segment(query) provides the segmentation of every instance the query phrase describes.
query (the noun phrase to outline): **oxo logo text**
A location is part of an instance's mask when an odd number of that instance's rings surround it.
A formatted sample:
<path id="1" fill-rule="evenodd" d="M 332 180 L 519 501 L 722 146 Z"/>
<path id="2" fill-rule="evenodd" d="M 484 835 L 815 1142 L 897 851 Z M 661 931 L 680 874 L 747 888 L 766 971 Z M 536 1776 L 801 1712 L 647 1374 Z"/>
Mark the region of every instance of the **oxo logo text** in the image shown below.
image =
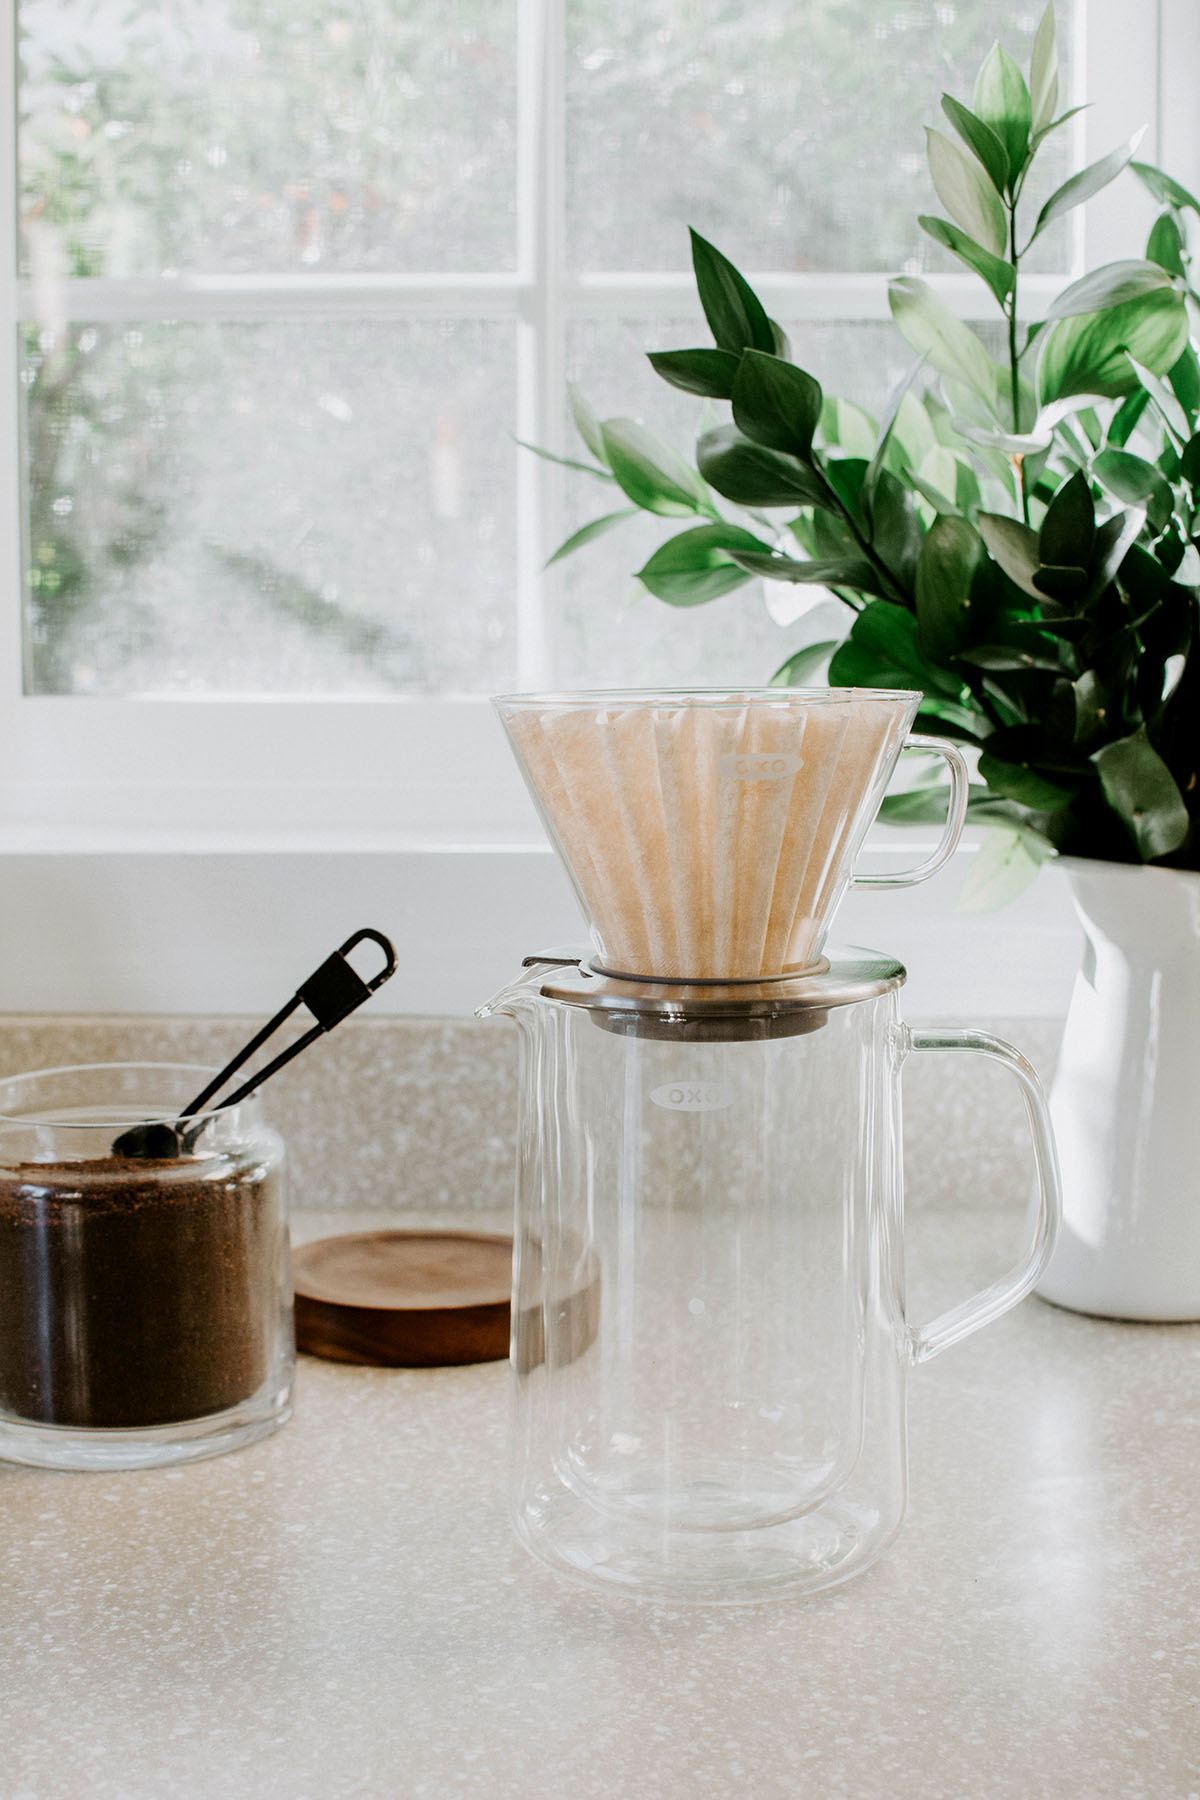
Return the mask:
<path id="1" fill-rule="evenodd" d="M 652 1103 L 667 1110 L 698 1112 L 719 1110 L 732 1105 L 734 1095 L 729 1084 L 718 1082 L 686 1082 L 665 1083 L 652 1090 L 650 1096 Z"/>
<path id="2" fill-rule="evenodd" d="M 755 751 L 751 752 L 729 752 L 718 760 L 718 772 L 739 780 L 774 780 L 793 775 L 803 766 L 803 759 L 795 753 L 784 752 Z"/>

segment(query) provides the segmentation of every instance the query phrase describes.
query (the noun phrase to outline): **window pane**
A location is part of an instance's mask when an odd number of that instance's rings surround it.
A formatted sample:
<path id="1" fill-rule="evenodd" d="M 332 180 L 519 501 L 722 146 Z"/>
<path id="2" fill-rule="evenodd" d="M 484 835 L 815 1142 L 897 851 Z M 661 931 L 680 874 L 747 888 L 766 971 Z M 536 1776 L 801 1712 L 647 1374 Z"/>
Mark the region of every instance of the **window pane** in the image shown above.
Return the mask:
<path id="1" fill-rule="evenodd" d="M 85 0 L 23 0 L 20 10 L 23 71 L 20 141 L 25 272 L 143 277 L 169 270 L 225 272 L 498 269 L 514 265 L 515 0 L 285 0 L 142 0 L 127 8 Z"/>
<path id="2" fill-rule="evenodd" d="M 562 686 L 685 686 L 693 684 L 764 684 L 796 645 L 766 612 L 763 583 L 754 582 L 701 606 L 682 608 L 665 605 L 634 581 L 633 574 L 675 529 L 686 529 L 687 521 L 651 520 L 642 515 L 582 549 L 565 567 L 558 680 Z"/>
<path id="3" fill-rule="evenodd" d="M 511 684 L 515 668 L 514 563 L 514 346 L 511 326 L 471 321 L 277 323 L 78 325 L 27 331 L 25 459 L 29 531 L 27 637 L 30 691 L 44 693 L 427 692 L 488 691 Z"/>
<path id="4" fill-rule="evenodd" d="M 937 208 L 926 168 L 923 125 L 937 122 L 943 90 L 969 101 L 976 70 L 995 37 L 1026 67 L 1042 4 L 1014 10 L 1006 0 L 695 0 L 595 0 L 569 7 L 569 242 L 573 266 L 592 269 L 675 269 L 688 265 L 687 225 L 694 225 L 746 268 L 875 271 L 955 266 L 922 237 L 915 215 Z M 1069 132 L 1049 139 L 1041 159 L 1053 184 L 1068 173 Z M 1039 246 L 1030 267 L 1065 267 L 1066 230 Z M 1058 7 L 1064 94 L 1069 77 L 1068 7 Z"/>

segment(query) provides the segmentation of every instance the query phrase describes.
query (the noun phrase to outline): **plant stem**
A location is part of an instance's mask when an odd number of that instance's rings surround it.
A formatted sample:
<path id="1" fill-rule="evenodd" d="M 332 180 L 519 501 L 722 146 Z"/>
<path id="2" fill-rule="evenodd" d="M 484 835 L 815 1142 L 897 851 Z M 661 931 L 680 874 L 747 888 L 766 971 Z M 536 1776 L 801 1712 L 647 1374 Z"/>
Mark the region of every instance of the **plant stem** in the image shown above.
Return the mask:
<path id="1" fill-rule="evenodd" d="M 881 582 L 889 591 L 888 597 L 906 605 L 910 604 L 910 598 L 864 534 L 859 528 L 847 507 L 843 504 L 827 480 L 825 486 L 836 503 L 839 516 L 843 519 L 856 545 L 881 578 Z"/>
<path id="2" fill-rule="evenodd" d="M 1009 209 L 1009 237 L 1010 261 L 1014 271 L 1012 288 L 1006 310 L 1008 326 L 1008 345 L 1013 432 L 1018 435 L 1021 429 L 1020 410 L 1019 361 L 1017 346 L 1017 314 L 1019 271 L 1019 256 L 1016 240 L 1016 218 L 1017 198 L 1015 193 Z M 1030 512 L 1023 457 L 1016 463 L 1023 522 L 1027 528 L 1030 523 Z"/>

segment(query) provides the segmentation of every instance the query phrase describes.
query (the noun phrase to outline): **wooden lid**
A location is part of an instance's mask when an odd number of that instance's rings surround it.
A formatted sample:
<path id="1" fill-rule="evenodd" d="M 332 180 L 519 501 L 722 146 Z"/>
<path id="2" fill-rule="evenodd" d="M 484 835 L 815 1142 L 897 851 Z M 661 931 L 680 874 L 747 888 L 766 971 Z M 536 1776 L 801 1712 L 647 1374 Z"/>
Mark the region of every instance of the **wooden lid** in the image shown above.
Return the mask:
<path id="1" fill-rule="evenodd" d="M 316 1240 L 294 1251 L 296 1346 L 308 1353 L 345 1362 L 414 1367 L 474 1363 L 508 1357 L 512 1244 L 508 1236 L 456 1231 L 379 1230 Z"/>

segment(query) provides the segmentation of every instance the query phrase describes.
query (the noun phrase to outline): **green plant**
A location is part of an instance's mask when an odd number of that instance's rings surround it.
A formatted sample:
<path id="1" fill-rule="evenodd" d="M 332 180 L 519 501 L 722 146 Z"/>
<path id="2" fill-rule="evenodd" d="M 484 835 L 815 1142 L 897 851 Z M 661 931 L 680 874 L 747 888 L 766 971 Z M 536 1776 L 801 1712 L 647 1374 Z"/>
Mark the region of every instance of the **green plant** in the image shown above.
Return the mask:
<path id="1" fill-rule="evenodd" d="M 1064 181 L 1029 220 L 1025 189 L 1042 145 L 1072 114 L 1057 114 L 1057 58 L 1053 8 L 1046 7 L 1026 77 L 999 45 L 982 64 L 971 107 L 946 94 L 941 106 L 956 136 L 928 131 L 929 172 L 947 217 L 921 216 L 920 226 L 987 284 L 1004 326 L 1000 358 L 918 278 L 890 283 L 892 319 L 919 359 L 864 442 L 864 418 L 792 362 L 786 338 L 735 266 L 693 231 L 693 271 L 714 345 L 651 354 L 652 366 L 672 386 L 731 406 L 732 420 L 700 435 L 693 466 L 633 420 L 599 420 L 576 392 L 573 417 L 593 461 L 582 465 L 618 488 L 628 504 L 584 526 L 555 553 L 564 556 L 639 509 L 686 522 L 637 572 L 650 594 L 675 607 L 703 604 L 757 577 L 826 588 L 854 611 L 844 637 L 796 647 L 774 674 L 776 683 L 903 686 L 922 690 L 921 724 L 974 746 L 979 758 L 970 811 L 995 828 L 974 867 L 968 903 L 990 904 L 1019 887 L 1052 852 L 1199 868 L 1200 666 L 1196 624 L 1200 568 L 1200 364 L 1189 340 L 1190 267 L 1186 222 L 1200 202 L 1167 175 L 1134 159 L 1136 138 Z M 1018 309 L 1023 260 L 1044 229 L 1116 178 L 1129 165 L 1161 206 L 1143 256 L 1095 269 L 1060 292 L 1042 319 L 1026 326 Z M 885 802 L 891 820 L 931 818 L 943 802 L 927 785 Z"/>

